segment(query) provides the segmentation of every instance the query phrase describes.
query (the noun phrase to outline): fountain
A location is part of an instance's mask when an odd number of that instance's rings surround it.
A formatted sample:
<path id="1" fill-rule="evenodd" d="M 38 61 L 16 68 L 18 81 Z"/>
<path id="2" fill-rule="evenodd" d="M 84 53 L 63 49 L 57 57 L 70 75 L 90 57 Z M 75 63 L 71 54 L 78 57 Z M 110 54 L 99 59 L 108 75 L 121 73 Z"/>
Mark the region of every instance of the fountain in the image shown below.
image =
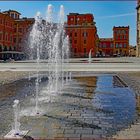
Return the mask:
<path id="1" fill-rule="evenodd" d="M 30 53 L 30 58 L 36 61 L 36 78 L 35 85 L 36 89 L 35 98 L 35 105 L 34 114 L 40 114 L 40 110 L 39 105 L 42 102 L 48 102 L 48 100 L 51 100 L 51 97 L 54 98 L 60 94 L 63 89 L 65 84 L 68 84 L 69 80 L 68 81 L 69 76 L 69 72 L 64 72 L 64 64 L 68 64 L 69 62 L 69 38 L 66 34 L 64 26 L 64 6 L 62 5 L 60 6 L 60 10 L 58 18 L 58 23 L 54 23 L 53 20 L 53 5 L 49 4 L 47 9 L 47 13 L 46 20 L 44 20 L 41 16 L 40 12 L 37 13 L 35 18 L 35 22 L 31 31 L 29 35 L 29 48 L 31 55 Z M 48 85 L 47 83 L 46 88 L 43 92 L 43 94 L 41 93 L 39 88 L 40 86 L 39 78 L 40 76 L 39 72 L 41 67 L 40 66 L 40 61 L 43 59 L 47 60 L 46 59 L 47 57 L 48 67 L 49 70 L 47 74 L 48 80 Z"/>
<path id="2" fill-rule="evenodd" d="M 28 75 L 28 79 L 30 82 L 31 78 L 31 75 L 29 71 Z"/>
<path id="3" fill-rule="evenodd" d="M 34 55 L 31 57 L 36 59 L 37 66 L 36 64 L 36 80 L 35 84 L 36 88 L 35 101 L 35 114 L 39 114 L 38 100 L 39 96 L 38 98 L 39 94 L 39 75 L 40 63 L 40 59 L 42 54 L 43 40 L 43 28 L 44 30 L 42 20 L 40 12 L 37 12 L 37 14 L 35 18 L 35 22 L 33 26 L 33 28 L 30 34 L 30 40 L 31 52 L 35 52 L 31 55 Z"/>
<path id="4" fill-rule="evenodd" d="M 61 92 L 61 90 L 64 84 L 64 80 L 65 74 L 63 70 L 64 66 L 65 58 L 68 60 L 69 49 L 68 36 L 65 35 L 64 24 L 64 8 L 62 5 L 60 6 L 59 19 L 58 24 L 56 26 L 56 30 L 54 31 L 53 32 L 51 27 L 50 30 L 51 33 L 49 41 L 50 43 L 48 49 L 49 47 L 49 56 L 48 61 L 50 70 L 49 75 L 49 82 L 48 87 L 50 95 L 51 94 L 56 95 Z M 49 14 L 47 19 L 52 19 L 50 15 L 52 15 L 52 7 L 50 4 L 48 7 L 48 11 L 47 13 Z M 51 24 L 55 24 L 51 22 L 50 21 L 52 20 L 49 20 L 49 23 Z M 52 38 L 53 35 L 53 40 Z M 67 78 L 67 75 L 66 76 Z"/>
<path id="5" fill-rule="evenodd" d="M 13 105 L 14 111 L 14 128 L 4 137 L 7 138 L 21 138 L 29 131 L 21 131 L 20 128 L 20 118 L 19 114 L 20 114 L 24 116 L 32 116 L 41 115 L 42 113 L 42 109 L 39 105 L 41 104 L 41 101 L 46 100 L 48 103 L 48 98 L 49 96 L 51 101 L 51 96 L 53 97 L 57 97 L 61 92 L 64 88 L 65 84 L 68 84 L 69 80 L 71 80 L 71 75 L 68 71 L 64 72 L 64 64 L 68 65 L 69 61 L 69 38 L 66 34 L 64 27 L 64 8 L 62 4 L 60 7 L 59 18 L 58 23 L 53 23 L 53 9 L 52 5 L 48 5 L 47 14 L 46 20 L 42 19 L 40 11 L 39 13 L 38 11 L 35 17 L 35 22 L 29 35 L 29 52 L 30 60 L 36 62 L 36 74 L 35 87 L 35 91 L 34 106 L 21 111 L 21 114 L 20 112 L 19 101 L 15 100 Z M 48 84 L 46 85 L 47 89 L 43 95 L 43 100 L 39 100 L 41 99 L 40 88 L 41 77 L 40 76 L 40 68 L 41 70 L 40 64 L 42 59 L 48 60 L 47 61 L 49 70 L 47 74 L 48 80 Z M 29 71 L 28 80 L 32 79 Z"/>
<path id="6" fill-rule="evenodd" d="M 90 49 L 89 54 L 88 62 L 91 63 L 92 59 L 92 49 Z"/>
<path id="7" fill-rule="evenodd" d="M 69 72 L 69 81 L 72 81 L 72 74 L 73 73 Z"/>
<path id="8" fill-rule="evenodd" d="M 18 135 L 20 131 L 20 123 L 19 110 L 20 109 L 19 104 L 19 100 L 14 100 L 14 106 L 13 104 L 14 114 L 14 129 L 13 129 L 15 133 L 15 135 Z"/>
<path id="9" fill-rule="evenodd" d="M 18 137 L 19 139 L 24 137 L 28 132 L 29 131 L 24 131 L 20 130 L 20 116 L 19 112 L 20 114 L 20 109 L 19 100 L 14 100 L 13 111 L 14 109 L 14 122 L 12 128 L 12 129 L 6 136 L 5 134 L 4 138 L 16 139 L 15 138 L 17 139 Z"/>

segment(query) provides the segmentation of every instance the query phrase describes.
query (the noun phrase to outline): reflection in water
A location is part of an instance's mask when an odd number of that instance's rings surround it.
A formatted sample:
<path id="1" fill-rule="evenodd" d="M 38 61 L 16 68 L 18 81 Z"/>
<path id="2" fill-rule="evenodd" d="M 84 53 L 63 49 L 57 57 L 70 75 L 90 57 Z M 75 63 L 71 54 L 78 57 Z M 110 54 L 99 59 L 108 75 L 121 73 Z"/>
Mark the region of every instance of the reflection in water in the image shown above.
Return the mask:
<path id="1" fill-rule="evenodd" d="M 99 76 L 97 82 L 97 87 L 95 91 L 95 95 L 93 100 L 93 104 L 98 108 L 99 108 L 111 111 L 113 112 L 111 115 L 107 116 L 106 114 L 102 114 L 102 116 L 99 115 L 99 120 L 101 121 L 101 125 L 102 127 L 102 122 L 110 127 L 110 129 L 108 129 L 109 133 L 111 132 L 112 133 L 122 129 L 123 128 L 127 128 L 134 120 L 136 116 L 136 110 L 135 112 L 136 105 L 135 100 L 135 96 L 132 91 L 128 88 L 127 89 L 125 84 L 124 84 L 119 80 L 118 84 L 119 84 L 117 88 L 116 83 L 117 82 L 113 80 L 117 78 L 116 77 L 108 76 Z M 115 83 L 115 87 L 114 85 L 113 83 Z M 119 86 L 121 85 L 122 87 Z"/>
<path id="2" fill-rule="evenodd" d="M 93 107 L 96 108 L 94 111 L 92 109 L 92 113 L 90 109 L 85 106 L 86 110 L 86 114 L 91 114 L 95 117 L 91 119 L 93 122 L 102 128 L 102 130 L 101 134 L 104 136 L 110 136 L 114 134 L 118 131 L 122 129 L 127 127 L 132 124 L 136 117 L 136 109 L 135 111 L 136 105 L 135 96 L 133 93 L 127 86 L 118 76 L 114 75 L 100 75 L 102 76 L 94 77 L 77 77 L 76 79 L 85 85 L 85 89 L 86 95 L 90 95 L 90 98 L 92 98 Z M 96 136 L 99 132 L 94 132 Z M 88 89 L 88 88 L 90 88 L 90 93 Z"/>

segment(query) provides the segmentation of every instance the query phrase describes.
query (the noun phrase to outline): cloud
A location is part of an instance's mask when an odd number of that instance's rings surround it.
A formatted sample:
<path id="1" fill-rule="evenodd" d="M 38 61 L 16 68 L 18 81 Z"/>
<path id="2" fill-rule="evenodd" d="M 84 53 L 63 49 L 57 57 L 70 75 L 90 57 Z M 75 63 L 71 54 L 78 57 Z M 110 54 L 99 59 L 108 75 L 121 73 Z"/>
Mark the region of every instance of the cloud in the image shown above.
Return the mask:
<path id="1" fill-rule="evenodd" d="M 97 17 L 98 19 L 102 19 L 113 18 L 124 17 L 129 16 L 133 16 L 137 14 L 135 13 L 124 13 L 126 14 L 121 14 L 108 16 Z"/>

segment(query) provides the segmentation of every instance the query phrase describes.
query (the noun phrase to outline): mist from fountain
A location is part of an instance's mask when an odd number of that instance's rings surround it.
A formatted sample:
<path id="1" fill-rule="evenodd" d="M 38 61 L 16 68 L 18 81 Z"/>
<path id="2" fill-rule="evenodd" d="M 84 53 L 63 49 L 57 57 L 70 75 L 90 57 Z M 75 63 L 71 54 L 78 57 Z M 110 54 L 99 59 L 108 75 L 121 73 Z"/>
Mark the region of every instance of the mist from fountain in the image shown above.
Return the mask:
<path id="1" fill-rule="evenodd" d="M 48 80 L 47 89 L 44 94 L 43 99 L 45 99 L 48 103 L 48 96 L 56 96 L 61 93 L 61 92 L 64 88 L 65 84 L 68 82 L 69 76 L 71 77 L 69 72 L 64 72 L 64 65 L 65 63 L 69 64 L 69 39 L 67 35 L 66 37 L 66 33 L 64 27 L 64 8 L 62 4 L 60 7 L 59 18 L 58 23 L 54 23 L 53 20 L 53 9 L 52 5 L 48 5 L 47 14 L 46 20 L 43 20 L 40 12 L 37 12 L 35 19 L 35 22 L 29 35 L 29 52 L 30 60 L 35 60 L 36 64 L 36 70 L 35 91 L 35 98 L 34 100 L 35 104 L 33 108 L 31 107 L 26 108 L 28 109 L 24 109 L 20 112 L 19 104 L 19 100 L 15 100 L 13 105 L 14 111 L 14 124 L 13 129 L 4 137 L 7 138 L 15 138 L 15 134 L 21 133 L 20 134 L 22 135 L 17 138 L 20 138 L 28 133 L 28 131 L 20 131 L 20 116 L 35 116 L 39 114 L 42 114 L 44 110 L 39 106 L 40 100 L 40 85 L 41 79 L 40 72 L 41 66 L 40 66 L 42 58 L 43 59 L 45 59 L 48 63 L 49 72 L 48 73 Z M 30 72 L 28 76 L 28 77 L 29 81 L 31 78 Z"/>
<path id="2" fill-rule="evenodd" d="M 69 58 L 68 55 L 69 52 L 67 52 L 69 47 L 68 38 L 66 35 L 64 28 L 64 8 L 62 4 L 60 7 L 60 8 L 58 24 L 57 24 L 54 36 L 54 40 L 53 38 L 51 45 L 52 44 L 51 48 L 49 50 L 49 64 L 52 66 L 50 67 L 52 71 L 49 74 L 49 85 L 48 83 L 49 89 L 49 93 L 52 94 L 56 94 L 60 93 L 62 88 L 64 85 L 64 70 L 63 72 L 64 66 L 64 59 L 68 59 Z M 52 10 L 49 5 L 48 11 L 49 10 L 53 11 Z M 52 19 L 50 15 L 48 15 L 49 19 Z M 52 13 L 51 12 L 47 12 L 47 13 L 52 15 Z M 52 22 L 51 24 L 53 24 Z"/>
<path id="3" fill-rule="evenodd" d="M 72 81 L 72 74 L 73 73 L 69 72 L 69 81 Z"/>
<path id="4" fill-rule="evenodd" d="M 21 118 L 20 113 L 20 107 L 19 100 L 14 100 L 13 108 L 14 116 L 14 121 L 12 125 L 12 130 L 3 137 L 6 139 L 23 139 L 23 138 L 26 134 L 27 136 L 28 130 L 24 131 L 26 130 L 20 130 L 20 124 L 21 126 L 20 121 L 20 116 Z"/>
<path id="5" fill-rule="evenodd" d="M 20 132 L 20 118 L 19 113 L 20 109 L 19 100 L 14 100 L 14 106 L 13 104 L 14 114 L 14 121 L 13 128 L 12 129 L 15 135 L 18 135 Z"/>
<path id="6" fill-rule="evenodd" d="M 90 49 L 89 53 L 88 62 L 91 63 L 92 59 L 92 49 Z"/>
<path id="7" fill-rule="evenodd" d="M 43 31 L 44 29 L 42 21 L 41 14 L 42 13 L 38 12 L 37 13 L 35 17 L 35 22 L 32 29 L 30 33 L 30 44 L 29 42 L 30 46 L 31 53 L 30 57 L 31 55 L 31 59 L 35 59 L 36 61 L 36 78 L 35 85 L 36 89 L 35 98 L 35 114 L 38 114 L 39 112 L 39 100 L 38 102 L 39 94 L 39 87 L 40 79 L 39 75 L 40 65 L 40 61 L 42 53 L 43 43 L 44 43 L 43 36 Z"/>
<path id="8" fill-rule="evenodd" d="M 61 4 L 60 9 L 58 17 L 58 23 L 54 23 L 53 20 L 53 7 L 50 3 L 47 8 L 47 12 L 46 19 L 45 21 L 41 16 L 40 12 L 37 13 L 35 20 L 35 22 L 29 36 L 30 41 L 29 45 L 31 54 L 30 53 L 31 59 L 32 59 L 36 61 L 36 73 L 35 90 L 36 88 L 35 97 L 35 106 L 34 113 L 31 114 L 41 114 L 41 107 L 38 106 L 41 105 L 41 102 L 45 102 L 52 101 L 54 97 L 55 98 L 60 94 L 64 87 L 68 82 L 69 72 L 64 72 L 64 64 L 68 64 L 69 62 L 69 38 L 66 34 L 64 24 L 64 6 L 62 5 Z M 40 74 L 40 68 L 41 70 L 40 64 L 42 60 L 43 59 L 48 62 L 47 65 L 49 70 L 47 74 L 48 80 L 48 82 L 46 86 L 43 91 L 42 93 L 40 90 L 40 79 L 41 81 Z"/>
<path id="9" fill-rule="evenodd" d="M 66 56 L 66 63 L 68 66 L 70 53 L 69 46 L 69 37 L 67 35 L 64 42 Z M 68 84 L 68 81 L 69 73 L 70 72 L 66 71 L 66 76 L 65 74 L 66 80 L 66 84 Z"/>

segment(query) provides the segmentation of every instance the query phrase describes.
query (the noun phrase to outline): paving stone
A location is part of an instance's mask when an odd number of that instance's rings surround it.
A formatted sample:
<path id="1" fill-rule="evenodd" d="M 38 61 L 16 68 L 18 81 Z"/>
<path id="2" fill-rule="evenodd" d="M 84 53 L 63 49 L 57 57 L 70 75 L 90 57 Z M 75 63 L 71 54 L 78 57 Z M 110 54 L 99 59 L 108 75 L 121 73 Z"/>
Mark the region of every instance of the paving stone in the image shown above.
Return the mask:
<path id="1" fill-rule="evenodd" d="M 75 130 L 73 129 L 65 129 L 64 134 L 74 134 L 75 132 Z"/>
<path id="2" fill-rule="evenodd" d="M 59 137 L 55 137 L 55 138 L 49 140 L 63 140 L 68 140 L 68 138 Z M 47 139 L 48 140 L 50 139 Z"/>
<path id="3" fill-rule="evenodd" d="M 81 139 L 87 139 L 88 140 L 90 138 L 94 139 L 97 138 L 101 138 L 101 136 L 95 135 L 91 135 L 87 134 L 89 135 L 83 134 L 81 135 Z"/>
<path id="4" fill-rule="evenodd" d="M 79 134 L 92 134 L 92 128 L 91 130 L 83 129 L 81 130 L 76 130 L 76 132 L 74 133 Z"/>
<path id="5" fill-rule="evenodd" d="M 80 134 L 65 134 L 65 137 L 70 138 L 80 138 Z"/>
<path id="6" fill-rule="evenodd" d="M 92 119 L 84 119 L 84 122 L 91 124 L 93 124 Z"/>

